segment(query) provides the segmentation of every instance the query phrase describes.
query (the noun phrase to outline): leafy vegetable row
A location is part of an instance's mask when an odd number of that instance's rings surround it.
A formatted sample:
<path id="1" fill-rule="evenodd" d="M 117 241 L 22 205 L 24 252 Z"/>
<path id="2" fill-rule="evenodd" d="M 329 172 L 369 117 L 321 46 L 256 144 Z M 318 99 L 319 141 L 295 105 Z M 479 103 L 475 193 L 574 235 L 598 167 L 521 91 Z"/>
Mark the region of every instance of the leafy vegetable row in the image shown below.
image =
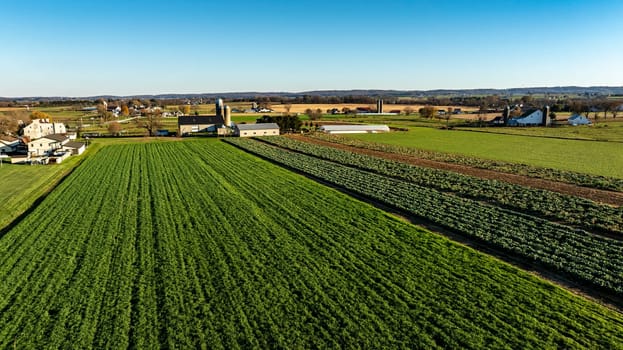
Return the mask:
<path id="1" fill-rule="evenodd" d="M 474 238 L 481 240 L 496 247 L 564 273 L 579 281 L 587 282 L 619 294 L 623 293 L 623 242 L 593 235 L 545 220 L 492 206 L 410 183 L 406 181 L 362 170 L 298 153 L 288 151 L 253 140 L 231 138 L 228 142 L 255 154 L 373 199 L 396 207 L 440 225 Z"/>
<path id="2" fill-rule="evenodd" d="M 389 176 L 400 178 L 422 186 L 433 188 L 441 191 L 453 193 L 462 197 L 485 201 L 511 209 L 522 211 L 549 219 L 563 222 L 590 230 L 603 230 L 620 236 L 623 230 L 623 207 L 615 207 L 599 204 L 583 198 L 518 185 L 494 180 L 483 179 L 438 169 L 422 167 L 380 158 L 350 152 L 330 147 L 326 147 L 283 137 L 266 137 L 260 139 L 264 142 L 268 143 L 313 156 Z"/>

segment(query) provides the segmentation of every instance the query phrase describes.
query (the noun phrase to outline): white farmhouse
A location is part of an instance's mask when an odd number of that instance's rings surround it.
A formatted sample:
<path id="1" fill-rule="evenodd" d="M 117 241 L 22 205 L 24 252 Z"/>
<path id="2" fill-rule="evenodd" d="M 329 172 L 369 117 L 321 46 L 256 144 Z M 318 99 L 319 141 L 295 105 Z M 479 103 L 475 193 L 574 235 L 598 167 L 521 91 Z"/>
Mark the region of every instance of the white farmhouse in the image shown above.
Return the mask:
<path id="1" fill-rule="evenodd" d="M 65 135 L 53 134 L 34 140 L 30 141 L 28 144 L 28 151 L 29 155 L 34 156 L 42 156 L 49 155 L 60 149 L 69 142 L 69 138 Z"/>
<path id="2" fill-rule="evenodd" d="M 50 123 L 48 119 L 35 119 L 28 125 L 23 129 L 23 135 L 27 137 L 31 140 L 38 139 L 48 135 L 55 134 L 66 134 L 66 129 L 64 123 Z"/>

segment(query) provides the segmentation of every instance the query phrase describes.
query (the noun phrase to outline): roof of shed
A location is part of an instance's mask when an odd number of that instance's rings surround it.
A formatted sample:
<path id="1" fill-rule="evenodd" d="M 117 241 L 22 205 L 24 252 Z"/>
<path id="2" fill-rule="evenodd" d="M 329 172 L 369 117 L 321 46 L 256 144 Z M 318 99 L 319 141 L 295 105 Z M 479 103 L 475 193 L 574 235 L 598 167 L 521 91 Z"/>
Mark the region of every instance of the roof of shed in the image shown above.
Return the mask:
<path id="1" fill-rule="evenodd" d="M 279 129 L 279 128 L 278 124 L 274 123 L 258 123 L 254 124 L 237 124 L 236 127 L 240 130 L 248 131 L 251 130 L 258 130 L 275 129 Z"/>
<path id="2" fill-rule="evenodd" d="M 51 134 L 43 137 L 41 138 L 44 138 L 56 141 L 61 142 L 68 140 L 69 138 L 68 136 L 61 134 Z"/>
<path id="3" fill-rule="evenodd" d="M 72 148 L 77 149 L 82 147 L 85 146 L 85 143 L 77 142 L 69 142 L 63 146 L 66 148 Z"/>
<path id="4" fill-rule="evenodd" d="M 386 125 L 324 125 L 319 128 L 327 131 L 359 131 L 380 130 L 389 131 L 389 127 Z"/>

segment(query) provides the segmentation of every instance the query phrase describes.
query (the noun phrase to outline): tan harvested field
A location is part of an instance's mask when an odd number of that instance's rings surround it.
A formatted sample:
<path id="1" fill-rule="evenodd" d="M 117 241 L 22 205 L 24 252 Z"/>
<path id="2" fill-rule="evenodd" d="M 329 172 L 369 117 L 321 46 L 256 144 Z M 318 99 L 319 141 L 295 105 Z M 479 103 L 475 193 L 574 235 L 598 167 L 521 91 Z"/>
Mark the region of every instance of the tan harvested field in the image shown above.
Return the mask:
<path id="1" fill-rule="evenodd" d="M 22 111 L 27 111 L 27 108 L 23 107 L 0 107 L 0 112 L 17 111 L 24 110 Z"/>
<path id="2" fill-rule="evenodd" d="M 365 107 L 376 108 L 376 104 L 355 104 L 349 103 L 347 104 L 292 104 L 291 107 L 290 112 L 295 113 L 304 113 L 308 109 L 321 109 L 324 113 L 329 109 L 337 108 L 337 109 L 341 110 L 346 107 L 350 109 L 355 109 L 358 107 Z M 389 112 L 392 110 L 399 110 L 403 111 L 406 107 L 411 107 L 416 113 L 419 108 L 425 107 L 422 105 L 391 104 L 390 104 L 384 104 L 384 112 Z M 447 110 L 448 107 L 457 108 L 461 108 L 464 112 L 477 110 L 477 107 L 449 106 L 440 106 L 436 108 Z M 271 108 L 276 112 L 286 112 L 286 105 L 280 104 L 271 104 Z"/>

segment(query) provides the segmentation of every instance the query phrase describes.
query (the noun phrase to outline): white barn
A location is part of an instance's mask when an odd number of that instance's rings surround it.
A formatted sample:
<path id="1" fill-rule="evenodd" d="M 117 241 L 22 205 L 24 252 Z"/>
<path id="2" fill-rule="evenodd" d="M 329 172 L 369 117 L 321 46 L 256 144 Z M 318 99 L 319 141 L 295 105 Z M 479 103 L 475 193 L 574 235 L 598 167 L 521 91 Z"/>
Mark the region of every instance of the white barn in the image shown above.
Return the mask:
<path id="1" fill-rule="evenodd" d="M 544 115 L 543 111 L 539 109 L 527 112 L 522 115 L 518 117 L 513 118 L 508 121 L 508 126 L 532 126 L 543 125 L 543 121 Z"/>
<path id="2" fill-rule="evenodd" d="M 389 132 L 390 130 L 387 125 L 356 125 L 324 125 L 319 127 L 320 131 L 331 134 L 339 134 L 362 133 L 372 133 Z"/>

